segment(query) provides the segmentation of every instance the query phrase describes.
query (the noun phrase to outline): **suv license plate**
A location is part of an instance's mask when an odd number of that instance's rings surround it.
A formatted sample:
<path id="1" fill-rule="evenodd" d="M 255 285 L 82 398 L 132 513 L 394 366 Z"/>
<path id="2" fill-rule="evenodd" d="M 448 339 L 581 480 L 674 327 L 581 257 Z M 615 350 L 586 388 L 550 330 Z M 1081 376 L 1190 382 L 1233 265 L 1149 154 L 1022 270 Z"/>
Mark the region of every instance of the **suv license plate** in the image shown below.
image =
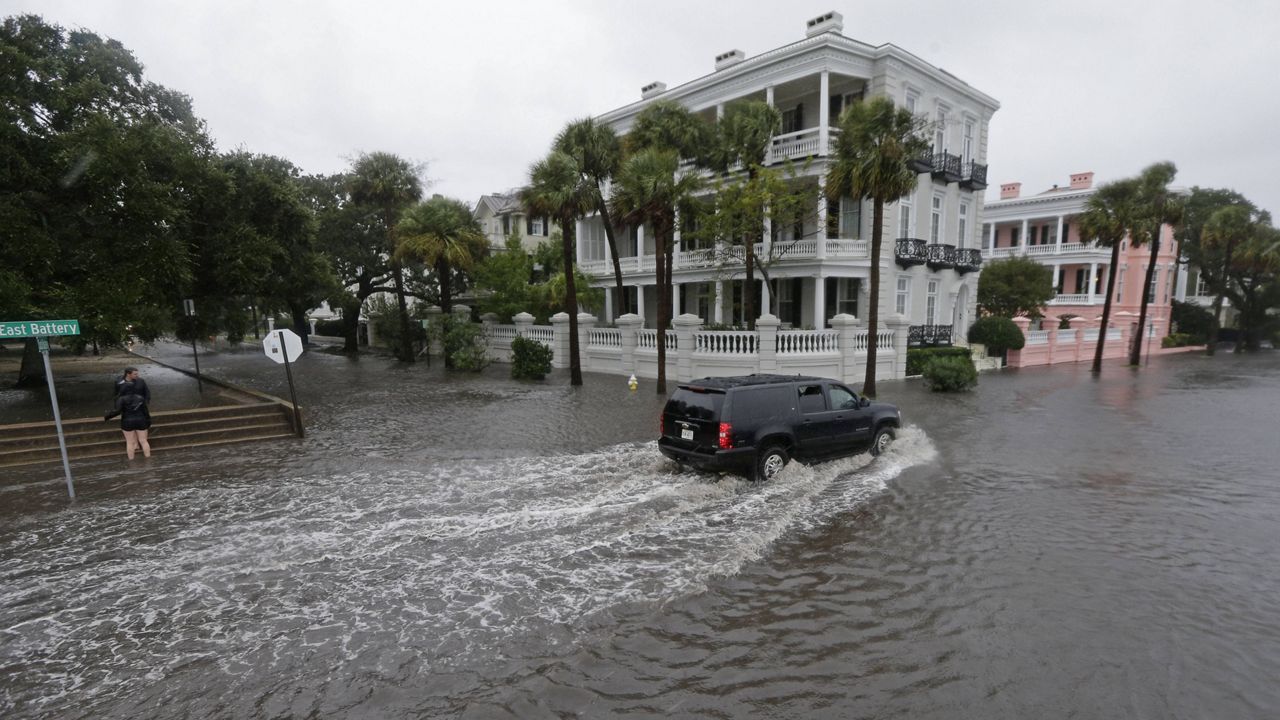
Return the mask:
<path id="1" fill-rule="evenodd" d="M 683 428 L 681 431 L 681 438 L 684 440 L 694 440 L 694 431 L 689 428 Z"/>

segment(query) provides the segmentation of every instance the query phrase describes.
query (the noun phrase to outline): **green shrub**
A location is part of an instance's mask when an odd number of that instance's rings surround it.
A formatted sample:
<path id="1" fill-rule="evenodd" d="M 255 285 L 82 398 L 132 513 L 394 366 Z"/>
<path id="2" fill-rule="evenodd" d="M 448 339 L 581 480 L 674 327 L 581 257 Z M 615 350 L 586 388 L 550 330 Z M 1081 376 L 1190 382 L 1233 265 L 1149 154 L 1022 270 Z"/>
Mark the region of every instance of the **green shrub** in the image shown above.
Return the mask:
<path id="1" fill-rule="evenodd" d="M 1194 344 L 1204 344 L 1212 331 L 1213 316 L 1211 311 L 1193 303 L 1183 302 L 1173 300 L 1171 306 L 1171 322 L 1180 334 L 1188 334 L 1197 340 Z"/>
<path id="2" fill-rule="evenodd" d="M 971 327 L 968 334 L 968 342 L 985 344 L 989 354 L 998 355 L 1008 350 L 1021 350 L 1025 344 L 1025 337 L 1016 324 L 1010 318 L 995 316 L 989 316 L 978 319 Z"/>
<path id="3" fill-rule="evenodd" d="M 1171 333 L 1162 339 L 1161 344 L 1162 348 L 1186 347 L 1186 346 L 1203 344 L 1203 341 L 1190 333 Z"/>
<path id="4" fill-rule="evenodd" d="M 515 379 L 530 379 L 541 380 L 550 372 L 553 355 L 552 349 L 544 344 L 518 335 L 512 342 L 512 365 L 511 376 Z"/>
<path id="5" fill-rule="evenodd" d="M 439 322 L 434 324 L 443 347 L 447 366 L 452 368 L 478 372 L 489 364 L 488 349 L 488 342 L 485 336 L 483 326 L 473 323 L 468 319 L 460 319 L 453 315 L 439 317 Z"/>
<path id="6" fill-rule="evenodd" d="M 316 322 L 316 335 L 332 337 L 344 337 L 344 321 L 340 318 L 335 319 L 323 320 Z"/>
<path id="7" fill-rule="evenodd" d="M 933 391 L 940 392 L 955 392 L 968 390 L 977 384 L 977 372 L 970 357 L 954 356 L 933 357 L 925 366 L 923 373 L 926 385 Z"/>
<path id="8" fill-rule="evenodd" d="M 972 349 L 965 347 L 931 347 L 927 348 L 909 348 L 907 352 L 906 375 L 911 376 L 923 374 L 924 367 L 933 359 L 940 357 L 958 357 L 971 358 Z"/>

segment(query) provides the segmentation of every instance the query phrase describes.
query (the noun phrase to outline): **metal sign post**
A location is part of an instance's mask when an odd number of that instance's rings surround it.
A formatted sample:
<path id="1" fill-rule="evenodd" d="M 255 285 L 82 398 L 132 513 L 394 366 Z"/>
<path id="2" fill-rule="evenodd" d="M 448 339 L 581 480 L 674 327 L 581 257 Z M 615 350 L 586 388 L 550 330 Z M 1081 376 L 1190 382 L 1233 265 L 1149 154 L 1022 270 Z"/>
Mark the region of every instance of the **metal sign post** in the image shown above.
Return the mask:
<path id="1" fill-rule="evenodd" d="M 196 323 L 195 319 L 196 313 L 193 299 L 184 299 L 184 314 L 191 319 L 192 345 L 195 367 L 195 371 L 199 393 L 203 395 L 203 387 L 199 365 L 198 352 L 196 338 Z"/>
<path id="2" fill-rule="evenodd" d="M 301 338 L 291 330 L 286 329 L 272 331 L 263 342 L 264 352 L 268 358 L 277 363 L 284 364 L 290 392 L 290 399 L 293 406 L 294 422 L 295 428 L 299 437 L 305 437 L 293 379 L 291 371 L 291 362 L 299 357 L 303 352 Z"/>
<path id="3" fill-rule="evenodd" d="M 78 320 L 43 321 L 0 322 L 0 338 L 23 338 L 34 337 L 42 357 L 60 449 L 63 467 L 70 499 L 75 500 L 75 494 L 57 396 L 50 363 L 48 338 L 80 334 Z"/>

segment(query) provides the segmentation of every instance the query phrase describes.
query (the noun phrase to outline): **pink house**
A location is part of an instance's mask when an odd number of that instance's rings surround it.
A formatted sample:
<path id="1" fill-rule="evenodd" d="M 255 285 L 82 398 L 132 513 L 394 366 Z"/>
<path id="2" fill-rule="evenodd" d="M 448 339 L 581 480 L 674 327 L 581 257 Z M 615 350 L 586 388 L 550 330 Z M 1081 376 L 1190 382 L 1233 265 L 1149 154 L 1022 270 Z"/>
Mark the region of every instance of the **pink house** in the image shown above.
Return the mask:
<path id="1" fill-rule="evenodd" d="M 1128 239 L 1122 242 L 1118 268 L 1111 268 L 1111 249 L 1097 246 L 1081 235 L 1078 220 L 1094 190 L 1092 171 L 1070 175 L 1070 184 L 1025 197 L 1021 193 L 1021 182 L 1000 185 L 1000 199 L 985 205 L 984 254 L 993 261 L 1013 256 L 1025 256 L 1052 268 L 1057 295 L 1042 311 L 1046 317 L 1038 326 L 1027 327 L 1028 347 L 1008 358 L 1011 366 L 1077 360 L 1078 351 L 1057 347 L 1078 340 L 1089 345 L 1087 357 L 1091 359 L 1101 319 L 1109 276 L 1116 273 L 1107 357 L 1123 357 L 1128 340 L 1136 329 L 1147 267 L 1150 261 L 1150 246 L 1135 247 Z M 1163 226 L 1155 273 L 1149 288 L 1148 327 L 1143 337 L 1151 336 L 1153 348 L 1159 349 L 1161 338 L 1168 334 L 1171 304 L 1179 274 L 1178 253 L 1171 226 Z M 1054 352 L 1043 354 L 1037 346 L 1054 344 Z M 1062 320 L 1067 318 L 1072 329 L 1058 329 Z"/>

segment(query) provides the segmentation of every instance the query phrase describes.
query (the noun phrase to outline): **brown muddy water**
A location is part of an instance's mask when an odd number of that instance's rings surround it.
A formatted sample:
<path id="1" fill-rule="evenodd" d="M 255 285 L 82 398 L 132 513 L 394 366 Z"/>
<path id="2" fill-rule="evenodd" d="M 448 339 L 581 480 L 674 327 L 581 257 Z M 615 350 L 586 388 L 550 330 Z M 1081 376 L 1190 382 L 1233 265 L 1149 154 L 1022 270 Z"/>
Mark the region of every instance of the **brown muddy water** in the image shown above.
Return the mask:
<path id="1" fill-rule="evenodd" d="M 933 396 L 914 381 L 883 383 L 881 399 L 900 404 L 909 426 L 887 456 L 790 467 L 766 485 L 681 471 L 657 454 L 654 435 L 661 402 L 647 382 L 633 395 L 620 377 L 588 375 L 585 388 L 569 389 L 562 374 L 541 385 L 510 382 L 502 365 L 475 376 L 312 352 L 296 368 L 310 427 L 307 439 L 76 465 L 79 501 L 68 504 L 58 465 L 8 476 L 0 484 L 0 716 L 7 718 L 243 717 L 530 718 L 598 717 L 817 718 L 1270 718 L 1280 709 L 1280 355 L 1158 358 L 1140 372 L 1109 364 L 1100 380 L 1076 365 L 984 375 L 971 395 Z M 284 395 L 284 372 L 250 349 L 202 356 L 202 368 L 229 380 Z M 182 347 L 153 349 L 180 362 Z"/>

